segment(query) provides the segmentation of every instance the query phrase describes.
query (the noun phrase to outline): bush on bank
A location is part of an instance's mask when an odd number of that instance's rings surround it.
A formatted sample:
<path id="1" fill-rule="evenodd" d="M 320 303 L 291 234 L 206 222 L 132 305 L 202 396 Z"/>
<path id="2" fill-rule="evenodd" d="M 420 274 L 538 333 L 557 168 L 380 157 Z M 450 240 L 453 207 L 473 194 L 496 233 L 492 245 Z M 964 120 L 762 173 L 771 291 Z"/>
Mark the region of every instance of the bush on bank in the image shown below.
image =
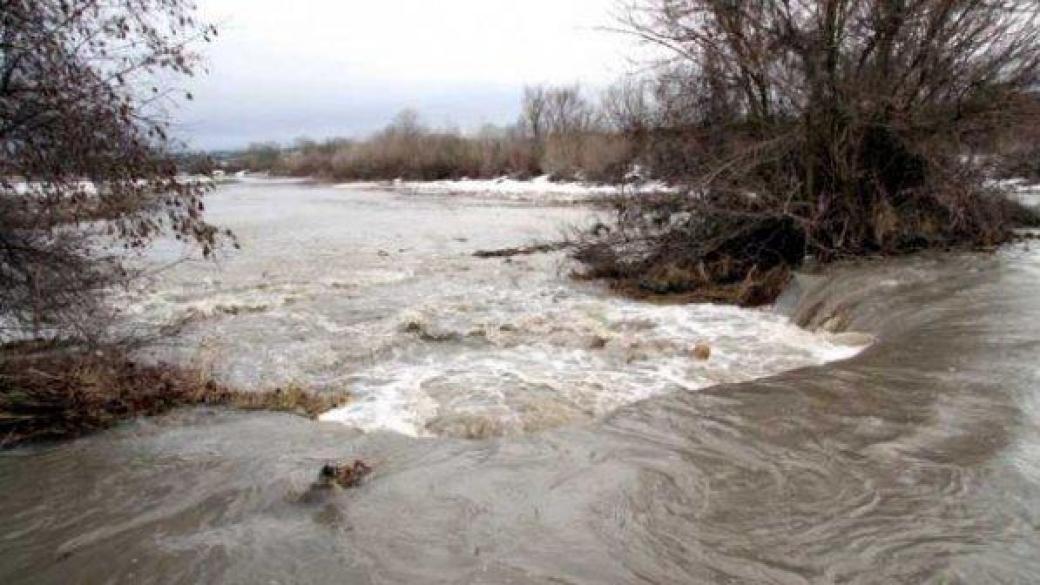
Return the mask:
<path id="1" fill-rule="evenodd" d="M 703 294 L 745 304 L 768 302 L 782 289 L 783 274 L 809 257 L 823 263 L 853 257 L 907 254 L 927 249 L 991 249 L 1012 239 L 1016 226 L 1035 222 L 1035 214 L 1012 201 L 994 182 L 996 167 L 1032 174 L 1034 147 L 1023 131 L 1037 127 L 1040 79 L 1040 7 L 1032 0 L 985 3 L 952 3 L 945 0 L 823 0 L 805 5 L 777 0 L 747 3 L 718 0 L 643 0 L 633 4 L 625 23 L 632 33 L 674 50 L 674 58 L 657 75 L 645 156 L 656 175 L 687 186 L 674 197 L 620 200 L 615 229 L 586 237 L 576 248 L 575 257 L 585 262 L 588 275 L 619 279 L 643 289 Z"/>
<path id="2" fill-rule="evenodd" d="M 160 415 L 178 407 L 205 405 L 292 413 L 312 417 L 343 404 L 349 399 L 345 394 L 315 393 L 294 387 L 269 391 L 247 392 L 233 390 L 219 384 L 203 372 L 164 364 L 142 364 L 131 359 L 121 348 L 85 349 L 34 344 L 7 346 L 0 350 L 0 448 L 11 448 L 28 442 L 71 438 L 111 427 L 122 421 L 136 417 Z"/>

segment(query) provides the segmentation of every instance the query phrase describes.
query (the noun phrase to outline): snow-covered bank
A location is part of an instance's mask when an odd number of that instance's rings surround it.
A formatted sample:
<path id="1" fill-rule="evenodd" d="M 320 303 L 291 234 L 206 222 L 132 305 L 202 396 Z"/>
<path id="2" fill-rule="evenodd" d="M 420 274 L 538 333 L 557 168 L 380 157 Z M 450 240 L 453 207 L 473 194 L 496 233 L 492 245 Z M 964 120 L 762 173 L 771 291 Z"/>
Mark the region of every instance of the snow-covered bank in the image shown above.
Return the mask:
<path id="1" fill-rule="evenodd" d="M 1028 180 L 1024 178 L 1016 178 L 991 182 L 990 185 L 1004 190 L 1010 194 L 1013 198 L 1024 204 L 1029 206 L 1040 207 L 1040 184 Z"/>
<path id="2" fill-rule="evenodd" d="M 647 193 L 667 191 L 673 189 L 662 182 L 652 181 L 627 184 L 623 186 L 608 185 L 579 182 L 554 182 L 546 175 L 529 180 L 519 180 L 506 177 L 486 180 L 467 179 L 430 181 L 406 181 L 402 180 L 371 182 L 353 182 L 338 184 L 337 188 L 343 189 L 366 190 L 378 189 L 420 194 L 485 196 L 509 200 L 530 201 L 578 202 L 612 196 L 621 193 Z"/>

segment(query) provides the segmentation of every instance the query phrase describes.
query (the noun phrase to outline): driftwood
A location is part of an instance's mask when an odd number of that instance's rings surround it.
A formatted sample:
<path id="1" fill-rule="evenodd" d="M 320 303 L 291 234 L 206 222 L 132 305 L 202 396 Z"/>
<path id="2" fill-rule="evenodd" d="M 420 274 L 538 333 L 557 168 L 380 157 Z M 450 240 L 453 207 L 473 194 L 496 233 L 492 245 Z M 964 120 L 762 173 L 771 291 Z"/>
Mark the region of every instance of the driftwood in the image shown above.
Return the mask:
<path id="1" fill-rule="evenodd" d="M 525 255 L 529 255 L 559 251 L 570 247 L 574 244 L 566 241 L 532 245 L 523 247 L 517 247 L 489 250 L 479 250 L 472 255 L 478 258 L 506 258 Z"/>

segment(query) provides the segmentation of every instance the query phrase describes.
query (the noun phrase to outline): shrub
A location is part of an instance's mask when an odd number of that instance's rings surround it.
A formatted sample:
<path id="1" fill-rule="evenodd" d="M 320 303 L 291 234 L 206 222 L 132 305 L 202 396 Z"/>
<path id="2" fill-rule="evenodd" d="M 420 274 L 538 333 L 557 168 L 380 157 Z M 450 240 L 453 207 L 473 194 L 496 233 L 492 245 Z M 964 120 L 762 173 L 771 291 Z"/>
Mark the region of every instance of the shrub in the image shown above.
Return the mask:
<path id="1" fill-rule="evenodd" d="M 242 409 L 288 412 L 312 417 L 346 403 L 348 396 L 340 394 L 317 394 L 294 387 L 270 391 L 242 392 L 222 387 L 202 372 L 161 364 L 139 364 L 128 358 L 122 348 L 114 347 L 84 351 L 70 347 L 23 347 L 3 347 L 0 351 L 0 448 L 14 447 L 25 442 L 68 438 L 107 428 L 128 418 L 159 415 L 177 407 L 197 405 L 228 406 Z"/>
<path id="2" fill-rule="evenodd" d="M 192 73 L 199 60 L 190 43 L 212 39 L 217 30 L 196 20 L 193 3 L 183 0 L 85 1 L 35 0 L 4 3 L 0 13 L 0 140 L 4 153 L 0 158 L 0 312 L 4 336 L 94 334 L 103 326 L 100 298 L 107 289 L 125 281 L 129 269 L 119 256 L 98 248 L 98 239 L 137 250 L 164 232 L 197 244 L 207 256 L 219 242 L 223 233 L 203 220 L 203 199 L 209 184 L 181 177 L 173 153 L 177 145 L 168 138 L 169 124 L 158 104 L 177 100 L 174 94 L 156 86 L 159 79 L 174 81 Z"/>
<path id="3" fill-rule="evenodd" d="M 908 253 L 927 248 L 990 247 L 1011 239 L 1016 219 L 1021 217 L 988 182 L 987 171 L 965 157 L 980 146 L 990 148 L 989 156 L 1000 158 L 1001 135 L 1028 116 L 1027 99 L 1040 79 L 1040 7 L 1032 0 L 962 3 L 939 0 L 822 0 L 808 4 L 771 0 L 749 3 L 726 0 L 644 0 L 629 14 L 627 24 L 636 34 L 676 50 L 676 62 L 659 74 L 651 139 L 667 148 L 651 147 L 657 173 L 686 184 L 685 196 L 671 203 L 677 217 L 662 217 L 649 201 L 631 203 L 619 216 L 620 227 L 605 238 L 593 238 L 579 257 L 609 247 L 620 265 L 650 271 L 677 259 L 685 268 L 707 266 L 704 278 L 688 280 L 692 288 L 733 281 L 732 267 L 748 279 L 769 269 L 769 246 L 723 246 L 723 258 L 715 259 L 716 243 L 754 233 L 765 239 L 764 225 L 789 225 L 801 232 L 805 254 L 824 262 L 853 256 Z"/>

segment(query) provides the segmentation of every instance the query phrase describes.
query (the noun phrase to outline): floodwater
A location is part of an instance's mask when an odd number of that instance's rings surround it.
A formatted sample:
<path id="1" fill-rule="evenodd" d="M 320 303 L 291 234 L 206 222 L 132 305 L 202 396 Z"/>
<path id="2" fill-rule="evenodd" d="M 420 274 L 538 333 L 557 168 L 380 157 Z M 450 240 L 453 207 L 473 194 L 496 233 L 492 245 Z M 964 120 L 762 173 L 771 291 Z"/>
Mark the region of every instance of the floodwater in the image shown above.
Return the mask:
<path id="1" fill-rule="evenodd" d="M 397 195 L 292 183 L 253 182 L 226 187 L 209 200 L 211 221 L 233 228 L 244 248 L 218 262 L 182 260 L 183 248 L 166 242 L 148 260 L 150 266 L 170 266 L 125 300 L 127 324 L 162 334 L 156 358 L 209 367 L 224 381 L 238 388 L 272 388 L 292 386 L 351 392 L 354 403 L 323 418 L 368 431 L 389 430 L 413 436 L 482 437 L 521 434 L 601 418 L 622 405 L 659 394 L 745 380 L 854 355 L 860 349 L 839 338 L 810 334 L 775 313 L 708 306 L 670 307 L 620 300 L 598 286 L 575 283 L 562 252 L 501 259 L 475 259 L 473 252 L 559 239 L 566 231 L 595 221 L 590 208 L 451 196 Z M 691 353 L 699 342 L 712 346 L 712 360 L 698 361 Z"/>
<path id="2" fill-rule="evenodd" d="M 173 342 L 154 352 L 171 360 L 205 355 L 222 377 L 248 385 L 305 383 L 355 392 L 356 404 L 317 423 L 287 415 L 188 409 L 68 443 L 0 454 L 0 583 L 1034 583 L 1040 580 L 1040 298 L 1040 251 L 1014 247 L 992 256 L 962 255 L 847 266 L 801 277 L 776 313 L 702 307 L 657 307 L 618 300 L 593 286 L 569 282 L 560 256 L 477 261 L 471 251 L 552 237 L 560 225 L 583 221 L 585 210 L 450 199 L 419 199 L 291 185 L 231 186 L 209 202 L 218 218 L 226 214 L 247 247 L 219 268 L 184 261 L 135 294 L 129 321 L 172 333 Z M 366 459 L 376 471 L 356 490 L 309 490 L 324 460 Z M 860 352 L 848 338 L 806 333 L 791 322 L 869 333 L 877 342 Z M 689 343 L 711 343 L 716 354 L 702 364 L 688 355 Z M 179 253 L 171 247 L 150 261 L 168 261 Z"/>

